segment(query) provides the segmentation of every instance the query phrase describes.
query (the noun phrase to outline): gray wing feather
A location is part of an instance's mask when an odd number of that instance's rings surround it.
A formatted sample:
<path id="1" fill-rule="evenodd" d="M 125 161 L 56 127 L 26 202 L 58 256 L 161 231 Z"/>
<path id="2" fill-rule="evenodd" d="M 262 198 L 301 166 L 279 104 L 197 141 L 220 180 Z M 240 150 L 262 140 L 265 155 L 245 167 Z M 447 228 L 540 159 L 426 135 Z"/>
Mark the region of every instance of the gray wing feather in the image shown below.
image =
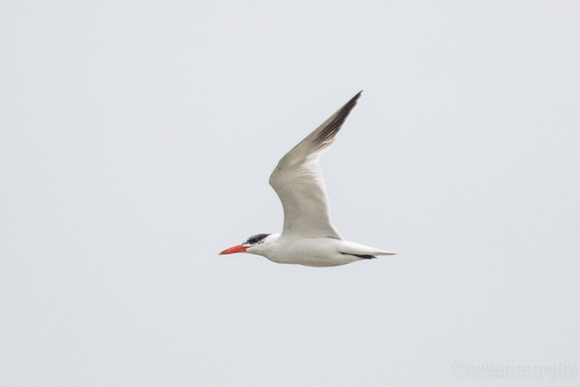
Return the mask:
<path id="1" fill-rule="evenodd" d="M 338 232 L 331 224 L 328 202 L 322 173 L 319 164 L 320 155 L 329 147 L 362 93 L 361 91 L 284 156 L 270 176 L 269 182 L 278 195 L 282 203 L 284 211 L 284 221 L 283 234 L 292 234 L 304 237 L 328 237 L 338 239 L 342 239 Z"/>

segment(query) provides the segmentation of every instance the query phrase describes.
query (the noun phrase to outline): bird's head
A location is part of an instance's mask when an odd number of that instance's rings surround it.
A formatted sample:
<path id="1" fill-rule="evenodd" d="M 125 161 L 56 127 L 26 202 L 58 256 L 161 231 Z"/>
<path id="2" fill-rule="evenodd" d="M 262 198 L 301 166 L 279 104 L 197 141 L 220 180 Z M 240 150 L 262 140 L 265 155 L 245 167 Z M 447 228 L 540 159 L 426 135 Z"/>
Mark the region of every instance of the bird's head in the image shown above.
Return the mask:
<path id="1" fill-rule="evenodd" d="M 262 255 L 262 251 L 266 244 L 268 237 L 272 234 L 259 234 L 252 236 L 246 241 L 242 244 L 231 247 L 219 253 L 219 255 L 223 255 L 237 253 L 246 252 L 248 253 Z"/>

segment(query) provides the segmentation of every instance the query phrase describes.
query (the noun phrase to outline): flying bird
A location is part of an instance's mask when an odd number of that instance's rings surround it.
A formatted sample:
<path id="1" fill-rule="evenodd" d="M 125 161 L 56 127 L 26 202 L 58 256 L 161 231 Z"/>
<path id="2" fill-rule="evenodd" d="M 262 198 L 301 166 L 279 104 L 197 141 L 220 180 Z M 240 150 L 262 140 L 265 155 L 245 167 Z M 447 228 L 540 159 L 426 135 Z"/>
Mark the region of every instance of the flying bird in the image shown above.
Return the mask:
<path id="1" fill-rule="evenodd" d="M 245 242 L 222 251 L 219 255 L 223 255 L 243 252 L 263 256 L 276 263 L 295 264 L 317 267 L 337 266 L 359 261 L 372 259 L 380 255 L 394 255 L 395 253 L 344 240 L 332 224 L 330 220 L 328 200 L 319 161 L 321 155 L 333 142 L 337 134 L 362 93 L 362 91 L 351 98 L 348 102 L 291 150 L 280 160 L 270 177 L 269 182 L 282 202 L 284 214 L 283 230 L 281 234 L 259 234 L 248 238 Z"/>

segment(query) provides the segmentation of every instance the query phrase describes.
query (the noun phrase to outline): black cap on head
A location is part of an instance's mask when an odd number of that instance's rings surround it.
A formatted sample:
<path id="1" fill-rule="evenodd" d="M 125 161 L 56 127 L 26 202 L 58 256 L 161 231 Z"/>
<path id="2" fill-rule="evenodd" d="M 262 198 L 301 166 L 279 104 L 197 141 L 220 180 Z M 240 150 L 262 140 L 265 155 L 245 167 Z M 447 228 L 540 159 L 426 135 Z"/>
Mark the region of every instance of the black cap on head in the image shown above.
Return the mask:
<path id="1" fill-rule="evenodd" d="M 272 234 L 258 234 L 253 236 L 252 236 L 243 244 L 248 244 L 252 245 L 260 242 L 268 236 Z"/>

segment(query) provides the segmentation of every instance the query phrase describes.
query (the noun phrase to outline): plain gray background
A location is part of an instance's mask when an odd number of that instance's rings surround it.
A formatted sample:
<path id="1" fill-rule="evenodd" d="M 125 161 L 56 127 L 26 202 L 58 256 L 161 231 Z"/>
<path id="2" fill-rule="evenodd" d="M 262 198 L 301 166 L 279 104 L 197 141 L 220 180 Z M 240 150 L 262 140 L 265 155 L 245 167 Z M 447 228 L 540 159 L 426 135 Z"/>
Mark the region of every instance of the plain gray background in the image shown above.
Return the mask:
<path id="1" fill-rule="evenodd" d="M 402 2 L 398 1 L 184 2 L 3 1 L 0 6 L 0 287 L 0 384 L 4 386 L 390 386 L 511 386 L 580 385 L 580 374 L 570 383 L 564 364 L 580 365 L 580 180 L 580 2 L 572 1 Z M 282 207 L 267 181 L 279 158 L 362 88 L 362 98 L 322 161 L 335 227 L 349 240 L 399 252 L 397 256 L 324 269 L 274 264 L 260 256 L 216 254 L 256 233 L 281 231 Z M 512 376 L 486 374 L 485 366 L 562 364 L 560 375 Z"/>

